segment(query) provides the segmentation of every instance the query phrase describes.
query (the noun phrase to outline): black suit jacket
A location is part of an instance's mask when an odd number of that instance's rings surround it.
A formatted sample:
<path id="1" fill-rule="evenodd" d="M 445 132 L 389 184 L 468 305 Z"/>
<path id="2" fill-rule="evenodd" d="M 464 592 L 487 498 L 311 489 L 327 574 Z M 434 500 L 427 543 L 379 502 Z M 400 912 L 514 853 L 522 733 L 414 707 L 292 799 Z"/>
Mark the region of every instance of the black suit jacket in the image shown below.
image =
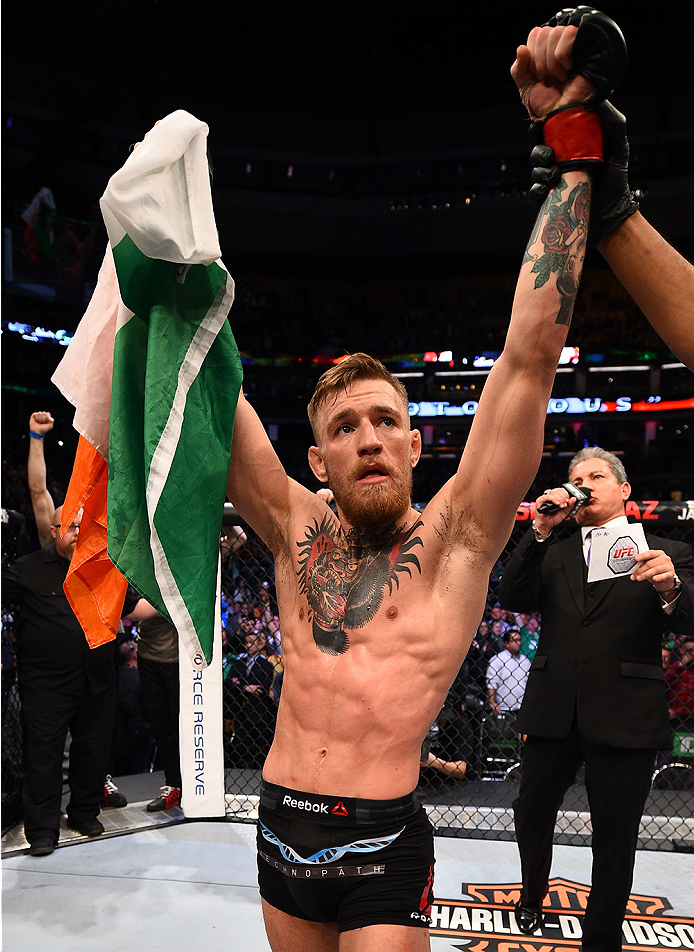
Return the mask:
<path id="1" fill-rule="evenodd" d="M 694 556 L 688 544 L 647 535 L 648 546 L 668 553 L 683 584 L 675 610 L 669 615 L 665 614 L 653 585 L 624 577 L 586 584 L 581 534 L 578 530 L 568 539 L 538 543 L 529 531 L 508 562 L 498 590 L 501 607 L 518 612 L 541 611 L 541 634 L 517 723 L 519 732 L 558 739 L 567 735 L 576 716 L 581 736 L 590 742 L 625 748 L 666 748 L 671 742 L 661 650 L 662 635 L 666 628 L 677 633 L 694 634 Z"/>

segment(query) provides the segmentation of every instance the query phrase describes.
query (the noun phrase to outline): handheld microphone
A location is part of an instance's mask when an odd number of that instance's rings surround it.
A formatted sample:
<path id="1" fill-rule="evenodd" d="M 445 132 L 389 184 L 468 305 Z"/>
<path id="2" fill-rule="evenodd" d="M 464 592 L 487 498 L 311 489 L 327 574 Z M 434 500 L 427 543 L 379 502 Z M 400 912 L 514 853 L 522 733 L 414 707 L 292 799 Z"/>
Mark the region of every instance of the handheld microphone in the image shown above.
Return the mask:
<path id="1" fill-rule="evenodd" d="M 581 506 L 585 505 L 589 500 L 591 496 L 591 489 L 579 487 L 570 482 L 562 484 L 562 486 L 576 502 L 571 512 L 571 516 L 575 514 Z M 559 510 L 560 506 L 553 502 L 548 500 L 537 507 L 537 512 L 544 514 L 550 514 Z"/>

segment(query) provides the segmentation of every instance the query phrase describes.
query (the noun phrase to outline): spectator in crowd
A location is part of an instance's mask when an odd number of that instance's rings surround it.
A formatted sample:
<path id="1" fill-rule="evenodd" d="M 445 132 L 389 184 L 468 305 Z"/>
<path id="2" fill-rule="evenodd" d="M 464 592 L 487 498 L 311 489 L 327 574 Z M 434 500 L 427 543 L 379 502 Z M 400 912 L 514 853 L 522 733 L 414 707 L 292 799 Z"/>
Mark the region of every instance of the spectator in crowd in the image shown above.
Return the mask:
<path id="1" fill-rule="evenodd" d="M 275 668 L 263 653 L 266 643 L 265 637 L 261 629 L 257 627 L 244 636 L 245 650 L 232 662 L 227 681 L 230 691 L 230 705 L 235 730 L 230 756 L 234 765 L 238 767 L 258 768 L 262 766 L 272 741 L 274 731 L 275 705 L 270 693 L 275 675 Z"/>
<path id="2" fill-rule="evenodd" d="M 154 812 L 171 809 L 180 805 L 182 786 L 179 740 L 180 684 L 179 672 L 178 635 L 176 628 L 141 597 L 126 617 L 138 626 L 137 656 L 142 701 L 144 713 L 155 741 L 165 780 L 158 796 L 147 804 L 147 811 Z"/>
<path id="3" fill-rule="evenodd" d="M 631 491 L 622 462 L 615 455 L 595 446 L 581 451 L 571 461 L 567 475 L 572 483 L 593 493 L 574 518 L 582 530 L 561 541 L 554 540 L 553 529 L 574 511 L 575 501 L 563 487 L 550 490 L 538 499 L 532 528 L 510 558 L 499 587 L 500 603 L 520 612 L 541 612 L 541 635 L 516 727 L 527 736 L 524 746 L 521 784 L 514 808 L 523 884 L 515 916 L 522 932 L 529 935 L 542 924 L 542 904 L 550 873 L 553 835 L 557 812 L 580 764 L 584 763 L 593 830 L 592 886 L 583 925 L 584 950 L 621 950 L 622 921 L 631 886 L 640 819 L 650 787 L 657 749 L 667 747 L 671 741 L 661 656 L 664 629 L 694 635 L 694 559 L 690 545 L 647 535 L 648 550 L 637 554 L 633 574 L 588 584 L 586 574 L 592 528 L 627 525 L 625 507 Z M 554 512 L 538 511 L 544 501 L 556 505 Z"/>
<path id="4" fill-rule="evenodd" d="M 270 588 L 270 583 L 266 580 L 262 582 L 257 593 L 257 603 L 254 611 L 254 615 L 257 621 L 265 628 L 272 623 L 276 607 L 272 603 Z"/>
<path id="5" fill-rule="evenodd" d="M 27 478 L 38 537 L 41 549 L 53 545 L 53 526 L 56 511 L 53 498 L 47 486 L 47 474 L 45 460 L 44 443 L 46 435 L 53 429 L 54 419 L 48 411 L 36 411 L 31 414 L 29 422 L 29 450 L 27 466 Z M 114 783 L 110 772 L 106 774 L 102 799 L 102 806 L 122 808 L 127 805 L 127 800 Z M 110 747 L 110 754 L 107 765 L 109 771 L 114 769 L 117 723 L 114 712 L 113 726 L 114 732 Z"/>
<path id="6" fill-rule="evenodd" d="M 59 508 L 54 514 L 51 546 L 25 555 L 3 570 L 3 603 L 18 606 L 17 632 L 18 668 L 25 741 L 25 776 L 23 790 L 24 825 L 31 856 L 52 854 L 59 840 L 62 790 L 62 760 L 69 729 L 71 737 L 68 783 L 70 795 L 67 807 L 67 826 L 83 835 L 98 836 L 105 830 L 99 818 L 111 746 L 116 696 L 115 641 L 90 650 L 81 627 L 62 590 L 79 532 L 81 512 L 61 537 Z"/>
<path id="7" fill-rule="evenodd" d="M 522 702 L 530 669 L 530 660 L 521 653 L 521 634 L 518 628 L 509 628 L 503 635 L 503 649 L 489 661 L 486 674 L 488 701 L 493 714 L 497 715 L 503 712 L 517 712 Z"/>
<path id="8" fill-rule="evenodd" d="M 694 637 L 684 637 L 678 642 L 673 659 L 669 661 L 665 673 L 669 710 L 673 728 L 677 731 L 694 731 Z"/>
<path id="9" fill-rule="evenodd" d="M 500 645 L 504 634 L 515 622 L 511 613 L 504 610 L 499 604 L 492 606 L 489 616 L 490 628 L 493 633 L 494 637 L 498 639 Z"/>
<path id="10" fill-rule="evenodd" d="M 281 657 L 282 653 L 281 640 L 281 636 L 279 620 L 279 615 L 273 614 L 265 629 L 268 646 L 272 653 Z"/>
<path id="11" fill-rule="evenodd" d="M 487 697 L 486 672 L 489 660 L 495 653 L 488 638 L 489 624 L 486 620 L 482 620 L 472 641 L 463 666 L 466 673 L 466 682 L 469 690 L 483 700 Z"/>
<path id="12" fill-rule="evenodd" d="M 278 703 L 279 699 L 279 690 L 275 690 L 275 683 L 282 674 L 284 669 L 284 665 L 281 654 L 280 642 L 278 637 L 271 638 L 268 628 L 260 623 L 257 623 L 253 632 L 261 634 L 265 642 L 262 651 L 263 654 L 272 665 L 274 673 L 270 694 Z"/>
<path id="13" fill-rule="evenodd" d="M 666 672 L 674 657 L 672 644 L 669 640 L 664 642 L 661 648 L 661 653 L 663 670 Z"/>
<path id="14" fill-rule="evenodd" d="M 503 649 L 504 641 L 504 637 L 510 626 L 504 619 L 496 618 L 491 621 L 488 636 L 488 641 L 492 651 L 492 657 L 496 656 Z"/>
<path id="15" fill-rule="evenodd" d="M 521 651 L 531 662 L 535 656 L 540 634 L 540 622 L 537 614 L 522 614 L 523 621 L 520 628 L 521 638 Z"/>

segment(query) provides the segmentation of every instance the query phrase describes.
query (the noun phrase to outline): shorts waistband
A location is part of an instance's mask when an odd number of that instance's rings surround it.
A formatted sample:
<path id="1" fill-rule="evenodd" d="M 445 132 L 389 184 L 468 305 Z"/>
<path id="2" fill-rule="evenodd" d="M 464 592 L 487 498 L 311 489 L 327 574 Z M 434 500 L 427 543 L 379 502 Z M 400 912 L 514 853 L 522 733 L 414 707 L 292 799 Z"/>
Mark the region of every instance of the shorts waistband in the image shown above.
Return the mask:
<path id="1" fill-rule="evenodd" d="M 337 818 L 344 817 L 359 825 L 363 825 L 403 820 L 413 816 L 420 807 L 420 803 L 414 791 L 403 797 L 387 800 L 376 800 L 307 793 L 261 780 L 260 804 L 267 809 L 289 814 L 302 814 Z"/>

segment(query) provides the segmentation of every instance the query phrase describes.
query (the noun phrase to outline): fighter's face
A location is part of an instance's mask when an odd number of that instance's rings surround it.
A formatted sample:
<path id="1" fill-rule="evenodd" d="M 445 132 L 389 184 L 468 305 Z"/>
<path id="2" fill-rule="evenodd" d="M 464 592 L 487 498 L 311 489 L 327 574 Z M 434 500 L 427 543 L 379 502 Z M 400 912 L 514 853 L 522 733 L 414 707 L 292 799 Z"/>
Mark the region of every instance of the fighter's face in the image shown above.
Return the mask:
<path id="1" fill-rule="evenodd" d="M 579 525 L 592 526 L 600 526 L 611 519 L 624 514 L 624 506 L 631 492 L 629 482 L 620 484 L 606 461 L 598 458 L 590 458 L 578 464 L 571 473 L 571 482 L 580 487 L 591 489 L 591 499 L 576 513 L 576 521 Z"/>
<path id="2" fill-rule="evenodd" d="M 347 391 L 341 391 L 321 409 L 318 422 L 319 445 L 309 450 L 309 461 L 316 476 L 323 482 L 328 482 L 343 520 L 353 527 L 368 528 L 388 525 L 401 519 L 409 510 L 412 485 L 412 470 L 421 452 L 420 431 L 410 430 L 408 408 L 388 382 L 380 380 L 356 381 Z"/>

